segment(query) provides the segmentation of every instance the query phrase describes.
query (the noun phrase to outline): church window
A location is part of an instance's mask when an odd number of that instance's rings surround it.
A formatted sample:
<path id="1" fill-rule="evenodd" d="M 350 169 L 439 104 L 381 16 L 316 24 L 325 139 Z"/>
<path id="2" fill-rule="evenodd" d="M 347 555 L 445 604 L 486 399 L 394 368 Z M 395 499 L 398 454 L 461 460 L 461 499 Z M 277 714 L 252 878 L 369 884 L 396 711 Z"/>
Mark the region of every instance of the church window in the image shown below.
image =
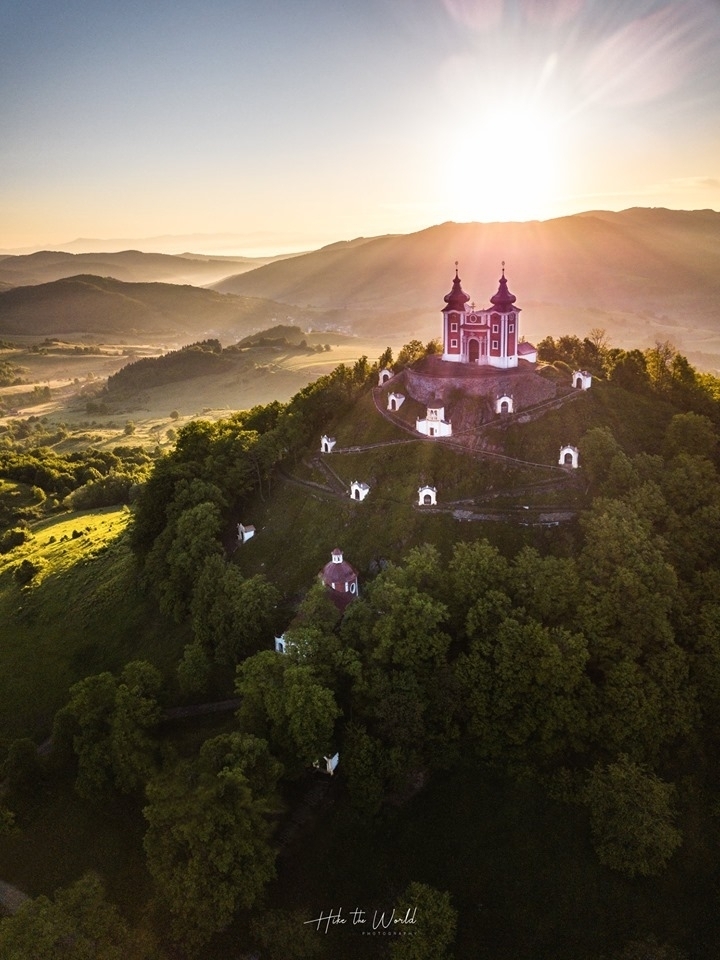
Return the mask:
<path id="1" fill-rule="evenodd" d="M 452 339 L 451 342 L 451 347 L 453 348 L 457 348 L 457 343 L 458 343 L 457 339 Z"/>
<path id="2" fill-rule="evenodd" d="M 494 333 L 498 333 L 498 326 L 497 324 L 493 324 L 492 331 Z"/>
<path id="3" fill-rule="evenodd" d="M 510 323 L 508 328 L 510 333 L 513 333 L 515 329 L 515 325 L 512 323 Z"/>
<path id="4" fill-rule="evenodd" d="M 499 346 L 499 344 L 497 340 L 493 340 L 492 343 L 492 349 L 494 350 L 498 350 Z"/>
<path id="5" fill-rule="evenodd" d="M 451 323 L 450 330 L 451 328 L 451 332 L 457 332 L 457 323 Z"/>

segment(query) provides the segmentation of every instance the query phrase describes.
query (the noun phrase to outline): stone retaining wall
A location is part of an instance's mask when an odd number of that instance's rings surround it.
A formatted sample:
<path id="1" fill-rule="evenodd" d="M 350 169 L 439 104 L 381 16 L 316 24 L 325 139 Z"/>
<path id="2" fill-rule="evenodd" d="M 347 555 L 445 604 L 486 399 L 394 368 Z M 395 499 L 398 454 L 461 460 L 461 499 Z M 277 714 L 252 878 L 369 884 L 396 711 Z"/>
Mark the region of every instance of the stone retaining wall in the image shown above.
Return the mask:
<path id="1" fill-rule="evenodd" d="M 466 396 L 486 397 L 493 405 L 497 395 L 510 394 L 513 398 L 516 412 L 557 397 L 557 386 L 532 370 L 484 371 L 476 376 L 433 376 L 407 368 L 400 374 L 406 391 L 414 399 L 426 405 L 435 397 L 440 398 L 448 408 L 445 413 L 452 419 L 452 399 L 460 392 Z M 397 391 L 397 379 L 392 387 Z"/>

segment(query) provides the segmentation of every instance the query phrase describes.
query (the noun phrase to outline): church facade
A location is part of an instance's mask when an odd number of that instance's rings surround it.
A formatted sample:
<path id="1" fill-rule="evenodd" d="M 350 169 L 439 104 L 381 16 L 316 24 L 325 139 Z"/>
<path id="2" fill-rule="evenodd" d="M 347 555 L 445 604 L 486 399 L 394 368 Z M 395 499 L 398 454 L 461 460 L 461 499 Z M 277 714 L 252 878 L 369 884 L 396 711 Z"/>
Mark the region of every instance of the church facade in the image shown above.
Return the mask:
<path id="1" fill-rule="evenodd" d="M 451 291 L 444 298 L 446 305 L 443 309 L 443 360 L 447 361 L 506 369 L 517 367 L 519 360 L 519 320 L 520 308 L 515 305 L 516 297 L 508 289 L 503 263 L 502 272 L 497 293 L 490 298 L 491 306 L 483 309 L 476 308 L 474 304 L 467 306 L 471 298 L 463 291 L 457 269 Z"/>

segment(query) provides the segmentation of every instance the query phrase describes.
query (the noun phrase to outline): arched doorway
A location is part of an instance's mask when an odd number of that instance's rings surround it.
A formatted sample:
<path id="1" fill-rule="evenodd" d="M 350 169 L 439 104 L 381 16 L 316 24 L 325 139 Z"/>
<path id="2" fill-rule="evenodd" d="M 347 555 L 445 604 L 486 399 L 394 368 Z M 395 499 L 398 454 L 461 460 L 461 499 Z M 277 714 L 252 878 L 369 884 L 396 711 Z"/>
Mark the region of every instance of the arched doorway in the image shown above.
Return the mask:
<path id="1" fill-rule="evenodd" d="M 480 345 L 478 340 L 473 339 L 469 341 L 468 348 L 468 359 L 470 363 L 474 363 L 478 362 L 480 354 Z"/>
<path id="2" fill-rule="evenodd" d="M 573 465 L 573 460 L 574 460 L 572 452 L 569 451 L 565 453 L 564 458 L 564 464 L 567 465 Z"/>
<path id="3" fill-rule="evenodd" d="M 423 503 L 426 505 L 431 505 L 432 503 L 432 496 L 428 493 L 426 493 L 423 498 Z"/>
<path id="4" fill-rule="evenodd" d="M 575 388 L 577 389 L 581 389 L 583 385 L 582 378 L 578 376 L 575 383 Z"/>
<path id="5" fill-rule="evenodd" d="M 503 400 L 501 404 L 500 411 L 501 414 L 507 414 L 509 411 L 509 404 L 507 400 Z"/>

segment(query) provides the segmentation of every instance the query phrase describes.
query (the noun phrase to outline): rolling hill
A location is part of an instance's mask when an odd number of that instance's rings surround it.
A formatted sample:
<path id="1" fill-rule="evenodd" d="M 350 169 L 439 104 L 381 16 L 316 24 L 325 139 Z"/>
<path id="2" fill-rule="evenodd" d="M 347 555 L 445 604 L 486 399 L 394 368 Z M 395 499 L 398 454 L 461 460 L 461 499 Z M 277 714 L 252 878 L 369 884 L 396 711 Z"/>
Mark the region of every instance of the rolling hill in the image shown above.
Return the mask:
<path id="1" fill-rule="evenodd" d="M 82 274 L 91 274 L 129 282 L 159 282 L 202 285 L 211 284 L 231 274 L 239 274 L 246 270 L 251 270 L 273 261 L 275 257 L 250 258 L 246 257 L 215 257 L 198 254 L 169 255 L 126 250 L 121 252 L 103 253 L 74 253 L 55 251 L 41 251 L 26 255 L 0 257 L 0 282 L 15 286 L 45 283 Z"/>
<path id="2" fill-rule="evenodd" d="M 455 260 L 459 260 L 464 289 L 481 303 L 494 293 L 502 259 L 506 262 L 510 286 L 524 310 L 524 330 L 531 339 L 550 333 L 586 333 L 591 326 L 604 326 L 622 346 L 670 338 L 697 360 L 702 352 L 720 358 L 720 213 L 708 210 L 686 211 L 636 208 L 617 213 L 597 211 L 541 222 L 513 223 L 444 223 L 413 234 L 381 237 L 337 244 L 220 281 L 213 288 L 223 292 L 263 297 L 343 311 L 347 326 L 380 329 L 390 321 L 409 332 L 419 328 L 425 333 L 437 328 L 442 299 L 450 286 Z"/>
<path id="3" fill-rule="evenodd" d="M 82 275 L 47 283 L 0 291 L 0 333 L 13 335 L 92 334 L 106 336 L 174 336 L 196 339 L 209 334 L 238 338 L 278 320 L 285 320 L 291 313 L 295 319 L 312 320 L 322 316 L 316 311 L 297 311 L 287 305 L 254 298 L 224 294 L 191 286 L 157 283 L 126 283 L 110 278 Z"/>
<path id="4" fill-rule="evenodd" d="M 441 224 L 413 234 L 382 236 L 335 243 L 313 252 L 279 258 L 250 270 L 251 261 L 242 261 L 241 273 L 233 259 L 143 254 L 131 251 L 109 255 L 40 254 L 0 259 L 0 332 L 58 334 L 77 332 L 165 335 L 175 332 L 195 339 L 210 335 L 242 335 L 290 316 L 320 328 L 332 327 L 349 334 L 398 342 L 436 337 L 440 331 L 440 311 L 458 260 L 464 288 L 475 301 L 484 305 L 495 291 L 503 259 L 510 285 L 522 310 L 522 334 L 532 341 L 568 333 L 584 336 L 594 327 L 604 327 L 614 344 L 626 348 L 669 340 L 699 368 L 720 370 L 720 213 L 710 210 L 688 211 L 636 208 L 620 212 L 594 211 L 542 222 Z M 1 287 L 9 275 L 67 269 L 84 263 L 83 275 L 8 291 Z M 171 271 L 174 284 L 192 270 L 210 289 L 137 282 L 140 278 L 158 280 L 161 270 Z M 103 274 L 127 272 L 122 281 L 87 276 L 91 269 Z"/>

